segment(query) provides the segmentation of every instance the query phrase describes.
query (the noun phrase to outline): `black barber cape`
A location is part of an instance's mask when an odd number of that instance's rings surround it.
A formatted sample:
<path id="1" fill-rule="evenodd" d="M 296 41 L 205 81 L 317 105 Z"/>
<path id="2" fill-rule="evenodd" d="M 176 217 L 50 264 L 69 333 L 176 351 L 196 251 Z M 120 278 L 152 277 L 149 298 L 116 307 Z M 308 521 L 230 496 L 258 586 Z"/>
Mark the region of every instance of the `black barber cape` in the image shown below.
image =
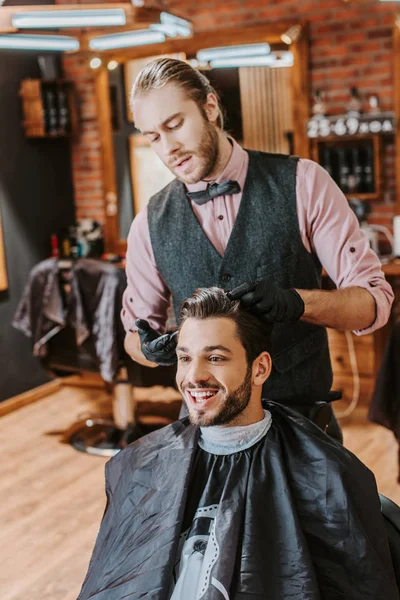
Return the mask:
<path id="1" fill-rule="evenodd" d="M 106 466 L 106 487 L 108 502 L 79 600 L 168 600 L 183 533 L 203 501 L 210 507 L 216 501 L 210 520 L 214 526 L 209 540 L 215 547 L 215 558 L 211 561 L 205 590 L 195 600 L 399 600 L 374 476 L 355 456 L 305 418 L 288 408 L 268 401 L 264 406 L 272 415 L 272 425 L 266 436 L 247 450 L 226 456 L 209 455 L 198 447 L 199 429 L 184 419 L 140 439 L 114 457 Z"/>

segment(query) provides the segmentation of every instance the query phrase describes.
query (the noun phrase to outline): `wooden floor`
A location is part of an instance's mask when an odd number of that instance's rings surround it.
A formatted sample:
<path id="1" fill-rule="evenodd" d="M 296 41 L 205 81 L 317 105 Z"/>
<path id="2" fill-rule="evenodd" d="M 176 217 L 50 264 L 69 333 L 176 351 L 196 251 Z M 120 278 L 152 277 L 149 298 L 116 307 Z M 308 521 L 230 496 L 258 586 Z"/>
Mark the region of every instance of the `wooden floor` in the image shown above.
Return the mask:
<path id="1" fill-rule="evenodd" d="M 104 465 L 107 459 L 83 454 L 60 442 L 60 432 L 68 427 L 85 410 L 98 410 L 99 406 L 110 403 L 104 390 L 65 387 L 52 395 L 0 418 L 0 447 L 2 459 L 0 466 L 0 600 L 76 600 L 84 576 L 105 505 L 104 484 Z M 397 466 L 397 445 L 391 433 L 381 427 L 367 423 L 364 408 L 342 423 L 345 434 L 345 445 L 359 456 L 375 473 L 380 491 L 400 504 L 400 485 L 396 484 Z"/>

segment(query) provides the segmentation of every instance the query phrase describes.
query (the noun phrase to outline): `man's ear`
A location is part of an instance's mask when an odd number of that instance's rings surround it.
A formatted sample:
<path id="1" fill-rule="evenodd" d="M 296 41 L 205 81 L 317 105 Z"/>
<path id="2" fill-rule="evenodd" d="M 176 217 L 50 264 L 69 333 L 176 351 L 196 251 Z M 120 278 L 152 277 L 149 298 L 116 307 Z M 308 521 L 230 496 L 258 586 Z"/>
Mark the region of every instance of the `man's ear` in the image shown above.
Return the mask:
<path id="1" fill-rule="evenodd" d="M 215 125 L 217 121 L 219 114 L 219 106 L 218 101 L 214 93 L 208 93 L 206 102 L 203 107 L 205 111 L 209 121 Z"/>
<path id="2" fill-rule="evenodd" d="M 258 386 L 262 386 L 269 377 L 271 373 L 272 367 L 272 362 L 271 355 L 267 352 L 263 352 L 254 360 L 252 370 L 253 380 L 253 384 Z"/>

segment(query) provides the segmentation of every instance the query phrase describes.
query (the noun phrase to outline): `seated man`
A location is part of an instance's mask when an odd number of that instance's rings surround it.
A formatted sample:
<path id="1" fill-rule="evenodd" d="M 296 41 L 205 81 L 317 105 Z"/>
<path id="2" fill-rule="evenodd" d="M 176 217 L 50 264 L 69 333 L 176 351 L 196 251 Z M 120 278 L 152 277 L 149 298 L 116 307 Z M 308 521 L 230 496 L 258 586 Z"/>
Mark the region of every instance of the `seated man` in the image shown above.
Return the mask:
<path id="1" fill-rule="evenodd" d="M 271 372 L 271 359 L 265 346 L 268 333 L 262 323 L 219 289 L 200 289 L 181 306 L 181 323 L 177 347 L 178 361 L 177 381 L 190 415 L 137 441 L 114 457 L 106 466 L 107 506 L 79 600 L 115 600 L 147 598 L 154 600 L 399 600 L 374 477 L 358 459 L 304 417 L 286 407 L 261 400 L 262 385 Z"/>

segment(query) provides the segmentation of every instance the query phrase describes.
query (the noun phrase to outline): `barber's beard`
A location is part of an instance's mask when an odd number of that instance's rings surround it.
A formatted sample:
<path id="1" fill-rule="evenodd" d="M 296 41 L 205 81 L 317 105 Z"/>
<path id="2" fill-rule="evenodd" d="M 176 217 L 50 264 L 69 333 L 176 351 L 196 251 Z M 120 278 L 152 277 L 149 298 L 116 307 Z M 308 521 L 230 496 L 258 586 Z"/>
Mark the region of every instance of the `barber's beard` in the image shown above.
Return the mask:
<path id="1" fill-rule="evenodd" d="M 218 134 L 214 126 L 207 120 L 205 120 L 205 125 L 201 141 L 199 146 L 198 155 L 203 164 L 200 172 L 198 176 L 198 181 L 208 178 L 217 166 L 219 158 L 219 139 Z"/>
<path id="2" fill-rule="evenodd" d="M 207 415 L 207 411 L 199 410 L 192 414 L 189 410 L 189 418 L 191 423 L 203 427 L 228 425 L 246 409 L 250 401 L 252 389 L 251 386 L 251 367 L 248 367 L 245 377 L 241 385 L 234 391 L 229 394 L 224 401 L 217 412 L 211 415 Z"/>
<path id="3" fill-rule="evenodd" d="M 188 174 L 188 176 L 184 176 L 174 173 L 178 179 L 187 184 L 191 184 L 196 183 L 209 177 L 213 172 L 217 170 L 219 159 L 219 137 L 216 128 L 204 117 L 204 126 L 201 139 L 196 150 L 185 152 L 184 155 L 191 154 L 198 165 L 193 173 Z"/>

